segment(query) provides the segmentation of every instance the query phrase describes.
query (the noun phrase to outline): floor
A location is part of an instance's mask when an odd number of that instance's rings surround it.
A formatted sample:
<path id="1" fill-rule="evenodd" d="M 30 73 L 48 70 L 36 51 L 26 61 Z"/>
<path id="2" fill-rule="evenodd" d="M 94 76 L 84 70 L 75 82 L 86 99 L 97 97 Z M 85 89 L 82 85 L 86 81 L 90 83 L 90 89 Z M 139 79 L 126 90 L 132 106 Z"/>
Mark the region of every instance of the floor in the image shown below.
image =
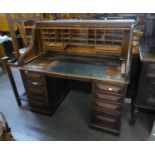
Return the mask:
<path id="1" fill-rule="evenodd" d="M 118 136 L 113 135 L 99 130 L 93 129 L 89 127 L 90 121 L 90 114 L 91 110 L 90 99 L 90 94 L 85 93 L 77 91 L 71 91 L 69 94 L 55 112 L 52 116 L 46 116 L 39 114 L 31 112 L 28 107 L 27 103 L 23 103 L 23 105 L 21 108 L 17 106 L 16 101 L 7 76 L 3 74 L 0 69 L 0 111 L 4 113 L 8 121 L 9 126 L 11 127 L 13 136 L 15 140 L 22 140 L 26 141 L 30 140 L 55 141 L 69 141 L 67 140 L 85 141 L 134 141 L 155 140 L 154 136 L 151 135 L 151 131 L 153 122 L 154 121 L 152 116 L 146 114 L 140 113 L 135 126 L 131 128 L 128 123 L 130 116 L 130 103 L 126 102 L 124 105 L 122 121 L 121 134 Z M 24 90 L 20 75 L 17 69 L 12 69 L 18 88 L 19 92 L 24 92 Z"/>

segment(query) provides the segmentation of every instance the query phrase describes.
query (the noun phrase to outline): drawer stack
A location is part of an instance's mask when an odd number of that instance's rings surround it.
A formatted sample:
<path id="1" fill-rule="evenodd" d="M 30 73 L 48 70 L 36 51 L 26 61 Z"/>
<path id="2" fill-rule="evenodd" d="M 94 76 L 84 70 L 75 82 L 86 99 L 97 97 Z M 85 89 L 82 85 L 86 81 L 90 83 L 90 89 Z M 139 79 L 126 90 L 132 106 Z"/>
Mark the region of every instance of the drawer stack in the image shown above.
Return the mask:
<path id="1" fill-rule="evenodd" d="M 24 87 L 25 85 L 26 92 L 28 99 L 29 104 L 33 111 L 34 110 L 41 112 L 49 113 L 50 111 L 50 105 L 48 96 L 46 86 L 46 82 L 43 75 L 39 73 L 27 71 L 22 71 L 21 74 L 22 72 L 22 76 L 24 83 Z"/>
<path id="2" fill-rule="evenodd" d="M 122 83 L 108 81 L 104 81 L 94 80 L 93 83 L 93 93 L 92 91 L 93 99 L 93 106 L 92 111 L 93 109 L 91 126 L 108 131 L 118 134 L 120 133 L 120 129 L 121 115 L 122 106 L 124 102 L 126 91 L 126 84 Z"/>

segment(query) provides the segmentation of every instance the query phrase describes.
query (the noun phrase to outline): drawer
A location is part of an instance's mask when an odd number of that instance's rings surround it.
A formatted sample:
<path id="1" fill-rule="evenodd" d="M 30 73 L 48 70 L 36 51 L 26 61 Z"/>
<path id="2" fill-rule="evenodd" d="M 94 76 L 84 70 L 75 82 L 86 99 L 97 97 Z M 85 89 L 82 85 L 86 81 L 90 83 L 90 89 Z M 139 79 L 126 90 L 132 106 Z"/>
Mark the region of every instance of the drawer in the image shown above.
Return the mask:
<path id="1" fill-rule="evenodd" d="M 44 82 L 32 80 L 33 81 L 27 80 L 26 79 L 26 83 L 27 87 L 34 89 L 44 89 L 45 87 L 45 86 Z"/>
<path id="2" fill-rule="evenodd" d="M 109 112 L 96 108 L 93 107 L 93 115 L 103 117 L 105 117 L 113 119 L 119 119 L 120 117 L 120 113 L 117 113 Z"/>
<path id="3" fill-rule="evenodd" d="M 32 106 L 49 106 L 48 99 L 45 97 L 36 95 L 32 95 L 28 94 L 29 105 L 30 104 Z"/>
<path id="4" fill-rule="evenodd" d="M 31 94 L 46 95 L 46 92 L 44 83 L 39 81 L 40 82 L 36 81 L 32 81 L 28 80 L 26 82 L 26 87 L 29 95 L 29 92 Z"/>
<path id="5" fill-rule="evenodd" d="M 48 98 L 46 97 L 35 95 L 30 95 L 29 93 L 28 98 L 30 102 L 41 102 L 46 104 L 47 106 L 48 104 Z"/>
<path id="6" fill-rule="evenodd" d="M 120 125 L 120 121 L 115 119 L 104 117 L 98 116 L 94 116 L 92 119 L 92 123 L 100 127 L 101 128 L 105 129 L 109 129 L 119 131 Z"/>
<path id="7" fill-rule="evenodd" d="M 37 101 L 33 100 L 35 101 L 30 100 L 29 103 L 30 106 L 39 108 L 40 107 L 48 107 L 47 103 L 41 101 Z"/>
<path id="8" fill-rule="evenodd" d="M 120 113 L 122 105 L 117 103 L 118 102 L 112 102 L 105 100 L 94 100 L 93 103 L 94 106 L 102 110 L 109 111 L 117 112 Z"/>
<path id="9" fill-rule="evenodd" d="M 24 78 L 31 80 L 42 81 L 44 81 L 44 76 L 42 74 L 29 71 L 24 71 Z"/>
<path id="10" fill-rule="evenodd" d="M 95 82 L 94 85 L 94 89 L 96 90 L 109 92 L 119 94 L 124 94 L 125 88 L 126 87 L 122 85 L 118 85 L 111 83 L 101 82 L 103 83 L 99 82 Z"/>
<path id="11" fill-rule="evenodd" d="M 100 126 L 105 126 L 103 127 L 118 129 L 118 128 L 120 125 L 120 115 L 118 114 L 114 114 L 107 112 L 102 111 L 95 109 L 94 110 L 93 116 L 92 118 L 94 123 Z"/>
<path id="12" fill-rule="evenodd" d="M 124 97 L 120 95 L 112 94 L 104 92 L 96 92 L 98 91 L 94 92 L 94 98 L 97 99 L 102 100 L 106 100 L 114 102 L 121 103 L 124 101 Z"/>

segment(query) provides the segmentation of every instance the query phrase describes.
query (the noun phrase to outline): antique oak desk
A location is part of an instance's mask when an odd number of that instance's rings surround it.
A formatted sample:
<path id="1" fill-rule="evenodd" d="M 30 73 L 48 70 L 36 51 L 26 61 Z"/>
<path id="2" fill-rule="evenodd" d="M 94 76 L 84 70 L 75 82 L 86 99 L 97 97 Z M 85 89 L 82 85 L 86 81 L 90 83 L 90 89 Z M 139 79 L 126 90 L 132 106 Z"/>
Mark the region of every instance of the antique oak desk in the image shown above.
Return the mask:
<path id="1" fill-rule="evenodd" d="M 33 29 L 32 41 L 26 53 L 20 57 L 20 69 L 29 104 L 32 110 L 49 114 L 53 112 L 71 88 L 70 85 L 70 80 L 85 81 L 92 83 L 92 109 L 91 126 L 118 134 L 120 131 L 121 114 L 127 87 L 129 77 L 130 65 L 130 48 L 132 36 L 132 31 L 135 20 L 56 20 L 52 21 L 38 21 Z"/>

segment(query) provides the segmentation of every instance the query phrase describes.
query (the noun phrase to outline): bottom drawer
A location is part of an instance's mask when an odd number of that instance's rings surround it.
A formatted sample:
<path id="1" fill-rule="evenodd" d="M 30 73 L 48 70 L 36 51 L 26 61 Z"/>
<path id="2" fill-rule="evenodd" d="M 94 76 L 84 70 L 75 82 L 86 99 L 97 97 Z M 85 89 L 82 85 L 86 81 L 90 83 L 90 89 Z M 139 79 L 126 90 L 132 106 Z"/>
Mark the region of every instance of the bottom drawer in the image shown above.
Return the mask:
<path id="1" fill-rule="evenodd" d="M 120 120 L 112 119 L 106 117 L 96 116 L 98 115 L 92 117 L 92 126 L 96 126 L 98 128 L 109 131 L 116 132 L 114 133 L 119 133 L 120 129 Z"/>
<path id="2" fill-rule="evenodd" d="M 37 106 L 49 106 L 48 101 L 49 100 L 45 97 L 34 95 L 28 95 L 29 103 L 30 105 Z"/>
<path id="3" fill-rule="evenodd" d="M 93 112 L 92 120 L 93 124 L 95 124 L 101 127 L 106 128 L 107 128 L 115 130 L 119 130 L 120 126 L 120 114 L 115 114 L 107 112 L 106 112 L 99 110 L 95 109 Z"/>

